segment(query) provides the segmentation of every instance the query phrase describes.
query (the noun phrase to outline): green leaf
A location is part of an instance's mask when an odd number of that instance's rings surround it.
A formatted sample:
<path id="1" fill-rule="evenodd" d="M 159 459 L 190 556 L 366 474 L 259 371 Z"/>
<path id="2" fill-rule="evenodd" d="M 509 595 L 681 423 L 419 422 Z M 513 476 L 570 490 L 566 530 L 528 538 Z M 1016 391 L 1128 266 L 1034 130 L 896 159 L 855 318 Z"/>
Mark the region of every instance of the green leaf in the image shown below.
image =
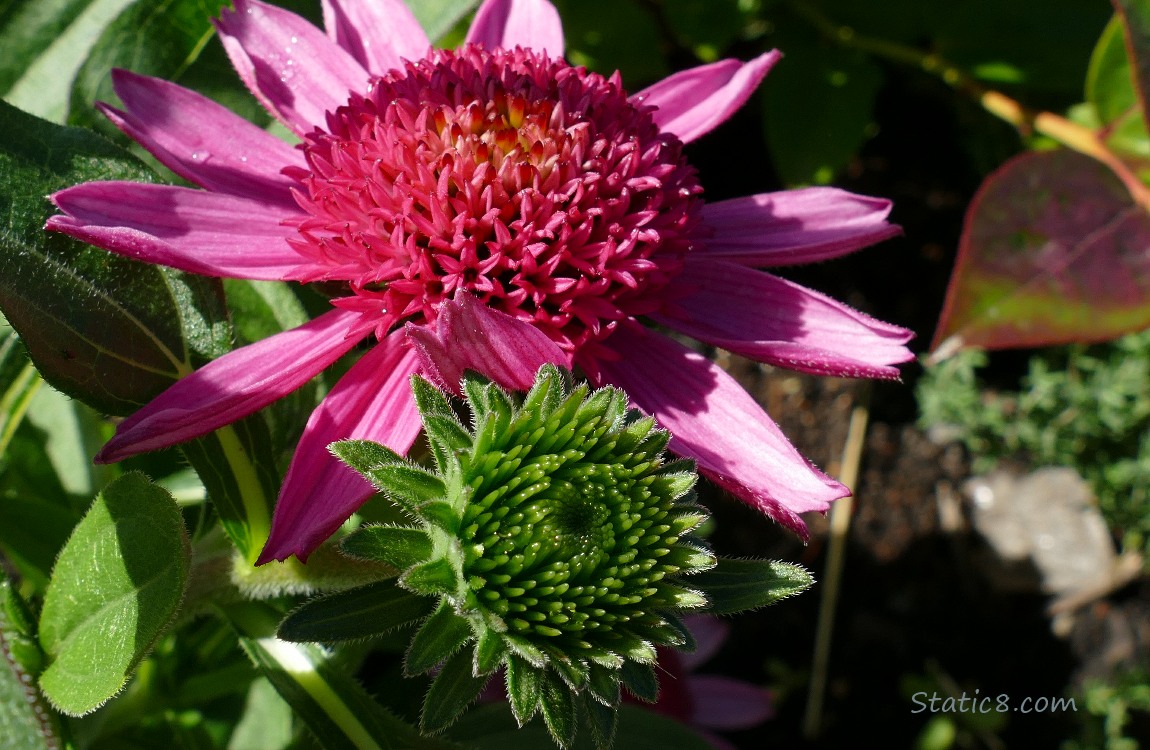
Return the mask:
<path id="1" fill-rule="evenodd" d="M 99 128 L 109 133 L 117 132 L 91 104 L 96 101 L 117 102 L 111 83 L 110 70 L 116 67 L 128 68 L 138 73 L 169 79 L 179 78 L 198 58 L 214 34 L 210 21 L 225 3 L 220 0 L 148 0 L 129 4 L 105 27 L 76 74 L 71 94 L 69 120 L 73 124 Z M 215 72 L 226 79 L 230 71 L 220 69 Z"/>
<path id="2" fill-rule="evenodd" d="M 311 644 L 295 644 L 276 639 L 241 636 L 239 640 L 243 649 L 326 750 L 388 750 L 392 748 L 409 748 L 415 750 L 446 750 L 452 746 L 442 741 L 421 737 L 416 729 L 392 714 L 373 700 L 345 671 L 330 663 L 330 659 L 321 648 Z"/>
<path id="3" fill-rule="evenodd" d="M 190 549 L 180 513 L 172 496 L 137 473 L 128 474 L 110 484 L 96 499 L 59 556 L 46 594 L 40 622 L 40 642 L 49 660 L 39 684 L 50 701 L 64 713 L 78 716 L 91 712 L 115 695 L 174 619 L 183 595 L 188 573 Z"/>
<path id="4" fill-rule="evenodd" d="M 434 606 L 434 600 L 411 593 L 396 586 L 394 582 L 384 581 L 340 592 L 308 601 L 290 613 L 279 626 L 278 635 L 283 640 L 299 642 L 313 641 L 330 642 L 374 637 L 427 616 Z"/>
<path id="5" fill-rule="evenodd" d="M 406 510 L 415 514 L 419 506 L 432 501 L 444 499 L 446 488 L 442 480 L 433 474 L 411 463 L 385 446 L 364 440 L 344 440 L 332 444 L 329 448 L 334 454 L 369 480 L 373 485 Z"/>
<path id="6" fill-rule="evenodd" d="M 91 132 L 49 124 L 0 102 L 0 186 L 0 213 L 9 218 L 0 229 L 0 309 L 23 339 L 41 375 L 56 388 L 107 413 L 123 415 L 134 411 L 196 365 L 228 351 L 231 333 L 219 281 L 140 263 L 43 231 L 44 222 L 54 211 L 44 196 L 70 185 L 91 180 L 151 180 L 151 174 L 133 158 Z"/>
<path id="7" fill-rule="evenodd" d="M 228 741 L 227 750 L 286 750 L 294 738 L 291 706 L 285 702 L 267 679 L 259 678 L 251 683 L 246 699 L 243 713 Z"/>
<path id="8" fill-rule="evenodd" d="M 879 67 L 866 56 L 854 50 L 846 50 L 829 42 L 815 40 L 814 32 L 803 28 L 776 42 L 787 53 L 772 71 L 764 87 L 763 109 L 766 138 L 774 165 L 787 185 L 829 184 L 876 130 L 873 120 L 874 102 L 883 78 Z"/>
<path id="9" fill-rule="evenodd" d="M 35 637 L 33 620 L 25 605 L 6 578 L 0 573 L 0 736 L 9 747 L 31 750 L 53 750 L 62 746 L 62 724 L 59 717 L 46 702 L 34 682 L 43 662 L 43 655 Z"/>
<path id="10" fill-rule="evenodd" d="M 1121 16 L 1115 16 L 1107 26 L 1097 44 L 1091 57 L 1085 88 L 1086 100 L 1093 106 L 1102 127 L 1101 135 L 1106 144 L 1115 151 L 1150 156 L 1150 137 L 1134 85 L 1135 83 L 1124 36 L 1124 26 Z"/>
<path id="11" fill-rule="evenodd" d="M 669 70 L 664 49 L 665 45 L 655 15 L 639 3 L 614 0 L 558 0 L 555 4 L 560 11 L 567 48 L 566 57 L 573 63 L 606 75 L 619 71 L 628 90 L 634 92 L 646 84 L 665 76 Z"/>
<path id="12" fill-rule="evenodd" d="M 341 549 L 347 554 L 360 559 L 381 561 L 403 570 L 428 560 L 432 553 L 432 543 L 426 532 L 417 528 L 386 526 L 369 526 L 355 531 L 341 542 Z"/>
<path id="13" fill-rule="evenodd" d="M 557 743 L 564 748 L 571 747 L 578 725 L 574 696 L 567 684 L 557 673 L 549 669 L 543 672 L 541 681 L 540 702 L 541 710 L 546 726 Z"/>
<path id="14" fill-rule="evenodd" d="M 136 0 L 8 0 L 0 14 L 0 46 L 5 52 L 0 58 L 0 91 L 8 102 L 27 111 L 57 122 L 62 122 L 66 116 L 71 83 L 77 70 L 103 30 L 121 11 Z"/>
<path id="15" fill-rule="evenodd" d="M 434 680 L 425 699 L 421 719 L 421 728 L 426 732 L 436 733 L 445 729 L 459 717 L 478 696 L 488 679 L 487 675 L 476 677 L 472 672 L 472 657 L 465 650 L 457 653 L 448 660 Z"/>
<path id="16" fill-rule="evenodd" d="M 400 578 L 402 585 L 414 591 L 427 596 L 434 596 L 451 593 L 455 590 L 457 581 L 456 571 L 448 560 L 442 559 L 437 559 L 430 562 L 417 565 L 409 570 Z"/>
<path id="17" fill-rule="evenodd" d="M 404 670 L 407 675 L 420 674 L 431 670 L 460 649 L 472 635 L 471 628 L 467 621 L 455 614 L 450 604 L 444 601 L 434 613 L 427 619 L 411 641 L 405 659 Z"/>
<path id="18" fill-rule="evenodd" d="M 517 722 L 521 727 L 527 723 L 537 711 L 541 692 L 540 677 L 543 669 L 516 655 L 510 655 L 507 661 L 506 670 L 507 691 L 512 710 Z"/>
<path id="19" fill-rule="evenodd" d="M 583 715 L 590 726 L 596 747 L 600 750 L 607 750 L 613 746 L 618 728 L 619 713 L 616 706 L 609 707 L 604 705 L 589 695 L 584 694 L 580 702 Z"/>
<path id="20" fill-rule="evenodd" d="M 741 560 L 720 558 L 715 568 L 690 576 L 690 584 L 703 592 L 711 603 L 707 611 L 714 614 L 732 614 L 765 606 L 800 593 L 810 587 L 814 581 L 810 573 L 800 566 L 777 561 L 761 560 Z"/>
<path id="21" fill-rule="evenodd" d="M 445 34 L 471 10 L 479 4 L 479 0 L 405 0 L 415 16 L 431 40 L 435 41 L 439 39 Z"/>

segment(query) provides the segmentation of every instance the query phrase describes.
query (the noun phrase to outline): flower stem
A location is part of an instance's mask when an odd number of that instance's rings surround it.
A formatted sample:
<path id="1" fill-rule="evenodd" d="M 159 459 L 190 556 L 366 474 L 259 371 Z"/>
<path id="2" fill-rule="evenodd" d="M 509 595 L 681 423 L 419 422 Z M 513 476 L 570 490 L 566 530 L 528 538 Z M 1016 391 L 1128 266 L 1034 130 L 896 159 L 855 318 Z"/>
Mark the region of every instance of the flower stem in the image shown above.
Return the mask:
<path id="1" fill-rule="evenodd" d="M 835 613 L 844 565 L 846 544 L 853 507 L 853 495 L 835 501 L 830 512 L 830 526 L 825 578 L 822 586 L 812 665 L 812 673 L 803 725 L 804 737 L 811 741 L 818 736 L 822 721 L 822 710 L 826 684 Z M 853 493 L 857 482 L 869 414 L 869 388 L 864 387 L 852 412 L 838 476 L 839 481 Z"/>
<path id="2" fill-rule="evenodd" d="M 938 78 L 978 102 L 984 109 L 1016 128 L 1022 135 L 1041 134 L 1070 149 L 1095 159 L 1110 168 L 1122 182 L 1136 203 L 1150 210 L 1150 190 L 1113 151 L 1109 149 L 1095 131 L 1057 114 L 1045 111 L 1034 111 L 999 91 L 988 89 L 963 70 L 935 54 L 927 53 L 910 46 L 859 34 L 851 27 L 836 23 L 811 4 L 797 0 L 787 4 L 793 12 L 816 28 L 822 35 L 845 47 L 858 50 L 882 59 L 917 68 Z"/>

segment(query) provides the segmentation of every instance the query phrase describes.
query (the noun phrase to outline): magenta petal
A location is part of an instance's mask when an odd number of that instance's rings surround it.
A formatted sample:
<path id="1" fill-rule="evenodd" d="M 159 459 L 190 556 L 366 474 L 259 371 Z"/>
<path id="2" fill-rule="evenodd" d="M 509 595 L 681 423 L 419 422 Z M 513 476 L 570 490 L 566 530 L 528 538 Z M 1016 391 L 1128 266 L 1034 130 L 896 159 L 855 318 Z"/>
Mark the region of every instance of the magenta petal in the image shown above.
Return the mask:
<path id="1" fill-rule="evenodd" d="M 902 230 L 886 221 L 891 208 L 891 201 L 858 195 L 834 188 L 815 187 L 754 195 L 706 204 L 703 209 L 703 225 L 712 230 L 698 254 L 758 266 L 772 266 L 802 264 L 834 258 L 899 235 Z"/>
<path id="2" fill-rule="evenodd" d="M 757 403 L 731 376 L 702 355 L 632 321 L 624 321 L 606 342 L 621 357 L 613 362 L 605 357 L 599 361 L 604 380 L 624 389 L 639 408 L 652 414 L 673 436 L 670 449 L 697 462 L 699 470 L 714 482 L 806 540 L 809 532 L 799 514 L 810 511 L 826 511 L 833 500 L 850 494 L 848 490 L 809 464 L 795 449 Z"/>
<path id="3" fill-rule="evenodd" d="M 686 688 L 691 698 L 693 706 L 692 723 L 704 727 L 722 730 L 737 730 L 751 728 L 771 718 L 775 712 L 770 691 L 762 687 L 724 677 L 705 675 L 690 675 L 686 681 Z"/>
<path id="4" fill-rule="evenodd" d="M 303 325 L 233 351 L 182 378 L 118 426 L 116 434 L 95 457 L 98 463 L 116 462 L 133 455 L 166 447 L 201 436 L 249 415 L 295 390 L 356 345 L 358 338 L 346 335 L 360 316 L 335 309 Z"/>
<path id="5" fill-rule="evenodd" d="M 424 369 L 445 387 L 458 393 L 464 371 L 470 369 L 511 390 L 530 390 L 539 368 L 548 362 L 571 368 L 570 361 L 561 348 L 541 331 L 530 324 L 488 307 L 468 293 L 458 293 L 455 299 L 441 302 L 435 327 L 407 325 L 406 330 L 424 365 Z"/>
<path id="6" fill-rule="evenodd" d="M 689 258 L 682 274 L 672 282 L 669 293 L 686 292 L 653 318 L 662 324 L 700 340 L 752 359 L 813 374 L 852 377 L 899 378 L 895 364 L 909 361 L 915 357 L 904 345 L 914 336 L 911 331 L 876 320 L 826 296 L 770 274 L 725 261 Z"/>
<path id="7" fill-rule="evenodd" d="M 431 43 L 408 6 L 403 0 L 373 0 L 366 2 L 351 0 L 322 0 L 325 27 L 330 38 L 347 51 L 370 73 L 380 76 L 392 69 L 401 68 L 403 59 L 414 61 L 421 58 L 428 52 Z"/>
<path id="8" fill-rule="evenodd" d="M 725 121 L 746 102 L 769 70 L 782 56 L 776 49 L 745 63 L 732 58 L 678 72 L 633 95 L 630 100 L 637 104 L 652 105 L 659 108 L 652 115 L 660 129 L 675 135 L 686 144 L 695 140 Z"/>
<path id="9" fill-rule="evenodd" d="M 421 428 L 421 422 L 409 385 L 409 377 L 419 369 L 418 357 L 407 345 L 402 331 L 395 331 L 361 358 L 340 380 L 310 417 L 295 453 L 275 508 L 270 537 L 256 564 L 285 559 L 293 554 L 303 560 L 338 528 L 373 492 L 371 485 L 356 472 L 337 459 L 328 449 L 329 443 L 349 438 L 370 440 L 381 443 L 402 454 L 411 447 Z"/>
<path id="10" fill-rule="evenodd" d="M 240 77 L 260 102 L 288 128 L 300 136 L 326 123 L 326 113 L 346 103 L 350 92 L 366 93 L 369 75 L 352 56 L 304 19 L 288 11 L 254 0 L 235 0 L 235 11 L 225 8 L 216 22 L 221 41 Z"/>
<path id="11" fill-rule="evenodd" d="M 490 50 L 498 48 L 510 49 L 519 46 L 539 52 L 545 52 L 552 57 L 560 57 L 564 54 L 565 44 L 560 16 L 552 4 L 546 0 L 485 0 L 478 10 L 466 38 L 467 43 L 481 44 Z"/>
<path id="12" fill-rule="evenodd" d="M 50 197 L 66 215 L 51 216 L 45 228 L 60 232 L 128 257 L 204 275 L 264 280 L 282 280 L 305 260 L 284 241 L 295 232 L 281 223 L 285 212 L 259 201 L 183 187 L 127 182 L 91 182 L 68 188 Z"/>
<path id="13" fill-rule="evenodd" d="M 115 90 L 127 109 L 123 112 L 102 104 L 101 110 L 117 127 L 142 145 L 162 163 L 178 175 L 209 190 L 281 204 L 297 209 L 289 189 L 296 183 L 279 173 L 287 165 L 305 165 L 301 153 L 284 142 L 218 104 L 196 93 L 166 81 L 115 69 L 112 73 Z"/>

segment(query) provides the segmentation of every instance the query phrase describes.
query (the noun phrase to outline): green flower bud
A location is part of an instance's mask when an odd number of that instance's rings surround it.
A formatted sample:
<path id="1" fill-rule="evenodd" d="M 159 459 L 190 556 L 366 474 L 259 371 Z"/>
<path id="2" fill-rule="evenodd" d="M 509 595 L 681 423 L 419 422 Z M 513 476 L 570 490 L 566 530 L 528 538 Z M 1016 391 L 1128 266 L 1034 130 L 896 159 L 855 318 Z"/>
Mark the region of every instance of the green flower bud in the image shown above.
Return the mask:
<path id="1" fill-rule="evenodd" d="M 691 462 L 664 458 L 669 436 L 648 417 L 627 408 L 627 395 L 615 388 L 572 387 L 569 376 L 550 364 L 540 370 L 528 394 L 510 394 L 477 375 L 467 374 L 462 388 L 473 419 L 470 430 L 460 422 L 445 395 L 417 376 L 412 382 L 437 470 L 430 472 L 377 445 L 360 441 L 337 443 L 331 448 L 419 522 L 427 542 L 412 543 L 413 529 L 389 530 L 383 537 L 405 540 L 400 553 L 381 553 L 378 559 L 409 562 L 412 548 L 426 557 L 402 571 L 399 584 L 412 592 L 440 598 L 440 606 L 415 635 L 405 663 L 410 673 L 440 668 L 424 706 L 423 728 L 436 731 L 454 720 L 498 668 L 506 667 L 509 698 L 520 724 L 540 710 L 556 741 L 566 746 L 572 738 L 580 708 L 593 727 L 599 745 L 610 745 L 614 713 L 622 683 L 639 695 L 649 692 L 656 645 L 687 646 L 689 635 L 677 617 L 680 612 L 706 606 L 707 598 L 689 582 L 690 576 L 716 566 L 712 552 L 689 535 L 707 516 L 694 501 L 695 468 Z"/>

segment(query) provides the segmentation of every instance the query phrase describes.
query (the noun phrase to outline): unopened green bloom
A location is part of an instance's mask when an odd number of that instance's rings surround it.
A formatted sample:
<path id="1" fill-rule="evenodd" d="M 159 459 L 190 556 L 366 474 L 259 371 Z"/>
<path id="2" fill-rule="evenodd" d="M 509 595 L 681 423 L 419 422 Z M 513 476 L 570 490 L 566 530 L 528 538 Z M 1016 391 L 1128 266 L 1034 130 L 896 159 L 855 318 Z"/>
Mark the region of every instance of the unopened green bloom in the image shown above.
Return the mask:
<path id="1" fill-rule="evenodd" d="M 370 527 L 349 539 L 344 548 L 362 551 L 369 537 L 377 556 L 404 569 L 399 583 L 412 592 L 439 597 L 441 604 L 415 635 L 405 665 L 411 674 L 440 668 L 425 705 L 423 726 L 433 731 L 451 722 L 479 692 L 490 675 L 505 666 L 510 702 L 521 724 L 540 709 L 556 741 L 567 745 L 573 735 L 581 706 L 602 746 L 609 744 L 621 685 L 653 699 L 655 646 L 684 646 L 688 637 L 677 613 L 706 606 L 707 598 L 690 584 L 689 575 L 714 567 L 717 560 L 704 545 L 688 536 L 707 516 L 693 501 L 694 468 L 691 462 L 663 458 L 669 435 L 651 419 L 627 408 L 627 395 L 615 388 L 572 387 L 566 373 L 546 365 L 527 395 L 511 394 L 477 376 L 467 375 L 463 389 L 472 417 L 472 428 L 465 428 L 443 393 L 417 376 L 412 382 L 437 470 L 428 471 L 375 444 L 351 440 L 332 446 L 338 455 L 359 470 L 411 516 L 419 528 Z"/>

